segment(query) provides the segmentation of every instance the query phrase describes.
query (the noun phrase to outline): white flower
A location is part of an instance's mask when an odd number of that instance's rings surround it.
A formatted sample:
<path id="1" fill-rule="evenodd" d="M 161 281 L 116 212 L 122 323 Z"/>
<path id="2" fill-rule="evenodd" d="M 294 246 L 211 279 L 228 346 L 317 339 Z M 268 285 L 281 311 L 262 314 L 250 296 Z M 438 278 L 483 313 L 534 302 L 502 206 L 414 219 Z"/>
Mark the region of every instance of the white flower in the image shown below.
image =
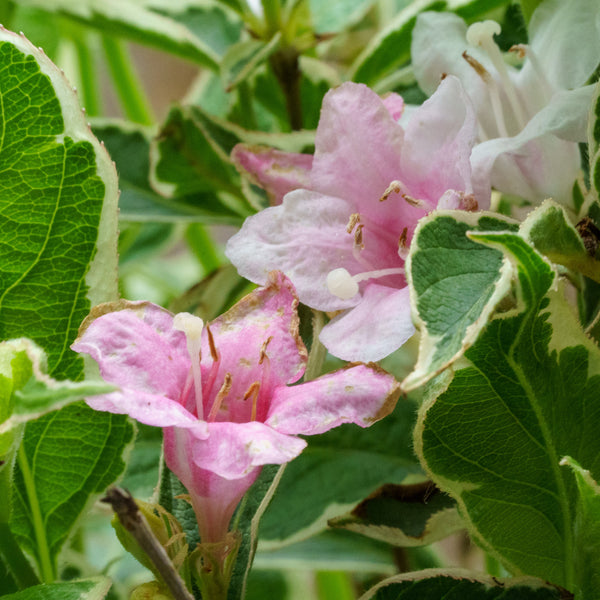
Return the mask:
<path id="1" fill-rule="evenodd" d="M 594 87 L 584 85 L 600 62 L 600 3 L 596 0 L 545 0 L 534 12 L 529 27 L 529 44 L 513 48 L 524 61 L 520 69 L 507 65 L 492 37 L 501 30 L 496 23 L 488 22 L 467 26 L 458 16 L 448 13 L 425 13 L 419 16 L 413 34 L 412 54 L 416 77 L 423 90 L 432 94 L 445 74 L 453 74 L 459 77 L 476 108 L 479 128 L 479 143 L 472 152 L 473 177 L 482 189 L 488 184 L 503 192 L 520 196 L 536 203 L 550 196 L 566 205 L 570 204 L 572 187 L 581 165 L 577 143 L 586 141 L 587 117 Z"/>

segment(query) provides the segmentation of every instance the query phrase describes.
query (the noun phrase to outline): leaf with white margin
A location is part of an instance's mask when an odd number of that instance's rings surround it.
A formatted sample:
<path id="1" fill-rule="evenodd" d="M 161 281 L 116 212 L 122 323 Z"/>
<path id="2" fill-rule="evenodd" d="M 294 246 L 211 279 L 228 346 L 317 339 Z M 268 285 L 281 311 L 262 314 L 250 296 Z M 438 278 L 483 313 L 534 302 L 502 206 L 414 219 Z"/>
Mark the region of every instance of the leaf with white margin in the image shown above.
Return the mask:
<path id="1" fill-rule="evenodd" d="M 517 280 L 517 308 L 493 318 L 461 360 L 437 379 L 426 393 L 415 431 L 415 449 L 428 473 L 440 488 L 453 496 L 473 538 L 512 573 L 534 575 L 573 591 L 583 566 L 578 563 L 575 516 L 578 496 L 575 480 L 568 471 L 559 467 L 559 459 L 567 454 L 587 466 L 596 477 L 600 471 L 600 439 L 597 434 L 597 424 L 600 417 L 600 350 L 584 333 L 564 295 L 563 287 L 550 263 L 531 247 L 518 233 L 470 233 L 472 239 L 503 251 Z"/>
<path id="2" fill-rule="evenodd" d="M 565 457 L 560 461 L 561 466 L 569 466 L 575 476 L 579 493 L 579 500 L 577 506 L 574 527 L 576 539 L 575 549 L 576 555 L 575 561 L 579 570 L 575 590 L 578 599 L 585 600 L 592 600 L 597 598 L 600 587 L 600 571 L 598 546 L 600 538 L 600 486 L 592 477 L 589 471 L 582 468 L 576 461 L 569 457 Z"/>
<path id="3" fill-rule="evenodd" d="M 219 58 L 217 54 L 185 26 L 174 19 L 149 9 L 142 3 L 131 0 L 71 0 L 20 0 L 20 4 L 41 9 L 48 12 L 53 12 L 112 35 L 121 35 L 140 43 L 153 46 L 163 51 L 167 51 L 213 70 L 217 69 Z"/>
<path id="4" fill-rule="evenodd" d="M 378 584 L 361 597 L 360 600 L 438 600 L 442 599 L 495 600 L 569 600 L 573 597 L 561 589 L 535 578 L 527 577 L 512 579 L 499 579 L 463 569 L 427 569 L 413 573 L 406 573 L 389 578 Z"/>
<path id="5" fill-rule="evenodd" d="M 600 262 L 593 257 L 587 252 L 582 238 L 575 227 L 570 223 L 564 209 L 554 201 L 548 199 L 543 202 L 541 206 L 532 211 L 520 227 L 520 234 L 532 243 L 535 248 L 554 263 L 562 265 L 580 273 L 600 283 Z"/>
<path id="6" fill-rule="evenodd" d="M 594 193 L 597 200 L 600 198 L 600 82 L 596 84 L 594 96 L 590 110 L 590 114 L 588 124 L 588 146 L 590 177 L 590 186 Z"/>
<path id="7" fill-rule="evenodd" d="M 401 384 L 406 392 L 422 385 L 460 357 L 475 340 L 498 304 L 511 288 L 511 272 L 499 251 L 475 243 L 466 236 L 467 231 L 516 230 L 516 224 L 493 213 L 474 213 L 459 211 L 436 211 L 420 221 L 415 232 L 406 264 L 407 279 L 411 288 L 411 303 L 414 321 L 421 334 L 418 362 L 413 371 Z"/>
<path id="8" fill-rule="evenodd" d="M 0 342 L 0 457 L 2 453 L 2 435 L 22 423 L 35 419 L 50 411 L 59 409 L 69 403 L 94 395 L 108 393 L 115 390 L 114 386 L 101 382 L 74 382 L 66 380 L 56 381 L 45 373 L 46 358 L 42 349 L 26 338 Z"/>
<path id="9" fill-rule="evenodd" d="M 59 379 L 81 380 L 84 368 L 82 359 L 69 350 L 80 322 L 93 305 L 117 297 L 117 175 L 108 154 L 91 132 L 74 92 L 61 71 L 24 37 L 0 29 L 0 99 L 3 120 L 0 147 L 0 339 L 28 337 L 46 351 L 49 376 Z M 58 552 L 86 505 L 124 470 L 122 455 L 134 432 L 122 415 L 100 415 L 82 403 L 71 404 L 26 423 L 14 473 L 10 515 L 4 514 L 21 547 L 34 556 L 46 581 L 54 580 Z M 29 399 L 45 409 L 50 401 L 44 389 L 34 385 Z M 4 380 L 4 392 L 12 392 L 15 385 Z M 61 389 L 62 402 L 73 390 Z"/>
<path id="10" fill-rule="evenodd" d="M 116 170 L 105 149 L 93 135 L 80 108 L 77 97 L 62 73 L 44 54 L 23 37 L 2 29 L 0 33 L 0 99 L 3 109 L 3 134 L 0 142 L 0 339 L 28 337 L 44 348 L 48 358 L 48 373 L 54 377 L 76 380 L 81 376 L 83 361 L 68 349 L 76 335 L 79 323 L 90 310 L 90 306 L 117 297 L 117 203 L 118 195 Z"/>
<path id="11" fill-rule="evenodd" d="M 31 587 L 16 593 L 3 596 L 3 600 L 103 600 L 106 596 L 112 584 L 109 578 L 102 576 L 88 579 L 65 582 L 58 582 Z"/>
<path id="12" fill-rule="evenodd" d="M 350 513 L 328 520 L 329 527 L 346 529 L 400 547 L 410 547 L 426 545 L 442 539 L 464 527 L 462 520 L 458 514 L 454 500 L 442 492 L 430 480 L 421 483 L 400 485 L 390 484 L 384 485 L 356 506 Z"/>

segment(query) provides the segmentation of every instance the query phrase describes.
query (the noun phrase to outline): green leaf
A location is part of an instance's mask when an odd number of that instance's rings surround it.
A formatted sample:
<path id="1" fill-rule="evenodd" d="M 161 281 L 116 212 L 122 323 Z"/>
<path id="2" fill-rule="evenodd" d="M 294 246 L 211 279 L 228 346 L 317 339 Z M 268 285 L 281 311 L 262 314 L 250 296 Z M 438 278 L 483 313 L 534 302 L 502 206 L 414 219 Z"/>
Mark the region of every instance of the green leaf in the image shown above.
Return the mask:
<path id="1" fill-rule="evenodd" d="M 275 52 L 279 49 L 281 38 L 281 33 L 279 32 L 267 42 L 260 40 L 252 39 L 242 41 L 230 47 L 221 64 L 221 75 L 224 87 L 227 93 L 254 74 L 259 67 Z"/>
<path id="2" fill-rule="evenodd" d="M 225 136 L 218 141 L 214 139 L 208 124 L 209 118 L 197 107 L 172 108 L 151 150 L 152 186 L 164 196 L 177 199 L 221 221 L 236 224 L 252 212 L 241 192 L 240 176 L 229 160 L 229 152 L 238 140 L 224 132 Z"/>
<path id="3" fill-rule="evenodd" d="M 79 0 L 75 2 L 68 0 L 20 0 L 21 4 L 42 9 L 48 12 L 55 13 L 104 32 L 109 31 L 111 35 L 122 36 L 142 44 L 153 46 L 162 51 L 166 51 L 216 71 L 219 57 L 211 48 L 198 38 L 184 25 L 171 18 L 151 9 L 146 3 L 132 0 Z"/>
<path id="4" fill-rule="evenodd" d="M 373 37 L 352 65 L 350 77 L 353 81 L 361 82 L 371 85 L 394 70 L 410 60 L 410 48 L 412 31 L 419 13 L 428 10 L 442 10 L 446 3 L 442 0 L 416 0 L 400 11 L 385 28 Z"/>
<path id="5" fill-rule="evenodd" d="M 88 579 L 76 581 L 62 582 L 35 586 L 16 593 L 3 596 L 3 600 L 103 600 L 111 587 L 111 582 L 109 578 L 105 577 L 97 577 Z"/>
<path id="6" fill-rule="evenodd" d="M 588 124 L 588 140 L 589 170 L 590 186 L 595 195 L 596 199 L 600 199 L 600 81 L 596 85 L 596 89 L 590 110 L 590 114 Z"/>
<path id="7" fill-rule="evenodd" d="M 45 373 L 46 357 L 42 350 L 28 339 L 22 338 L 0 343 L 0 456 L 3 456 L 2 435 L 18 425 L 37 418 L 43 414 L 62 407 L 67 403 L 77 401 L 89 396 L 114 391 L 114 386 L 100 382 L 72 382 L 67 380 L 57 381 L 51 378 Z"/>
<path id="8" fill-rule="evenodd" d="M 576 461 L 569 457 L 564 457 L 559 464 L 569 466 L 574 473 L 579 494 L 574 525 L 575 539 L 575 561 L 578 571 L 575 592 L 577 598 L 583 600 L 591 600 L 597 597 L 600 586 L 600 571 L 598 545 L 600 538 L 600 488 L 588 470 L 583 469 Z"/>
<path id="9" fill-rule="evenodd" d="M 426 545 L 442 539 L 464 527 L 452 498 L 442 492 L 430 480 L 422 483 L 402 485 L 386 484 L 356 506 L 348 514 L 329 520 L 329 526 L 342 528 L 383 541 L 395 546 L 408 547 Z"/>
<path id="10" fill-rule="evenodd" d="M 191 312 L 201 317 L 205 322 L 210 321 L 226 311 L 238 300 L 251 291 L 254 285 L 239 276 L 235 267 L 229 263 L 218 268 L 183 295 L 169 305 L 169 310 L 174 313 L 183 312 Z"/>
<path id="11" fill-rule="evenodd" d="M 483 19 L 492 11 L 500 7 L 511 5 L 511 0 L 447 0 L 447 10 L 451 10 L 468 22 L 472 22 Z M 533 0 L 534 2 L 539 0 Z"/>
<path id="12" fill-rule="evenodd" d="M 120 486 L 127 490 L 136 498 L 147 500 L 152 496 L 159 480 L 159 466 L 161 458 L 162 444 L 162 429 L 155 427 L 147 426 L 140 423 L 135 423 L 137 434 L 135 442 L 127 461 L 127 468 Z"/>
<path id="13" fill-rule="evenodd" d="M 258 550 L 256 554 L 253 573 L 260 569 L 276 569 L 304 571 L 324 570 L 328 571 L 343 570 L 358 573 L 376 573 L 389 576 L 398 572 L 394 559 L 393 548 L 385 543 L 341 529 L 333 530 L 329 529 L 307 539 L 274 549 L 268 548 L 269 544 L 265 544 L 260 540 Z"/>
<path id="14" fill-rule="evenodd" d="M 210 115 L 198 107 L 193 107 L 173 108 L 151 148 L 151 181 L 154 188 L 165 197 L 173 198 L 206 215 L 203 221 L 214 221 L 238 224 L 248 215 L 264 207 L 251 205 L 242 192 L 240 177 L 229 156 L 236 143 L 267 144 L 289 151 L 297 151 L 314 141 L 313 132 L 300 132 L 293 134 L 278 135 L 249 131 Z"/>
<path id="15" fill-rule="evenodd" d="M 401 483 L 410 474 L 421 473 L 412 452 L 412 426 L 415 414 L 415 406 L 412 401 L 399 401 L 393 413 L 365 430 L 349 423 L 326 433 L 308 438 L 308 446 L 299 457 L 288 464 L 276 493 L 261 522 L 260 539 L 266 549 L 305 538 L 324 529 L 329 519 L 345 512 L 385 483 Z"/>
<path id="16" fill-rule="evenodd" d="M 551 265 L 516 233 L 470 233 L 471 239 L 501 250 L 507 257 L 517 285 L 517 308 L 491 320 L 474 345 L 466 351 L 463 359 L 434 382 L 422 406 L 415 434 L 415 447 L 432 479 L 455 498 L 471 533 L 478 542 L 512 572 L 535 575 L 573 591 L 581 567 L 574 558 L 577 541 L 574 528 L 577 493 L 573 477 L 559 466 L 560 457 L 567 455 L 589 467 L 593 475 L 600 471 L 600 439 L 597 434 L 600 405 L 597 389 L 600 382 L 600 350 L 583 332 L 563 294 L 564 290 Z"/>
<path id="17" fill-rule="evenodd" d="M 83 361 L 68 349 L 76 334 L 79 323 L 89 311 L 90 304 L 114 298 L 116 294 L 116 271 L 117 191 L 116 172 L 107 154 L 90 131 L 73 92 L 61 72 L 38 50 L 23 38 L 4 30 L 0 34 L 0 101 L 3 105 L 2 126 L 3 134 L 0 147 L 0 339 L 28 337 L 44 348 L 48 357 L 48 374 L 58 378 L 79 379 Z"/>
<path id="18" fill-rule="evenodd" d="M 553 262 L 565 266 L 586 276 L 600 283 L 600 262 L 588 253 L 581 237 L 577 230 L 568 220 L 564 210 L 561 206 L 551 200 L 545 200 L 540 206 L 530 213 L 520 228 L 521 235 L 528 239 L 537 250 Z"/>
<path id="19" fill-rule="evenodd" d="M 257 545 L 259 524 L 265 510 L 268 506 L 279 483 L 281 475 L 285 468 L 277 465 L 266 465 L 262 470 L 258 478 L 246 494 L 239 507 L 233 519 L 233 524 L 237 523 L 237 528 L 243 537 L 238 553 L 233 571 L 227 596 L 228 600 L 244 600 L 248 574 L 252 565 Z"/>
<path id="20" fill-rule="evenodd" d="M 178 496 L 184 496 L 188 494 L 187 490 L 179 480 L 166 466 L 162 458 L 160 472 L 161 476 L 159 484 L 159 490 L 158 494 L 159 504 L 176 518 L 186 536 L 186 540 L 189 546 L 190 551 L 193 551 L 200 541 L 197 523 L 194 511 L 190 503 Z"/>
<path id="21" fill-rule="evenodd" d="M 149 158 L 151 130 L 123 121 L 103 119 L 96 119 L 92 124 L 95 135 L 103 142 L 115 163 L 119 176 L 119 186 L 121 193 L 119 199 L 119 218 L 123 221 L 146 222 L 173 222 L 197 220 L 202 213 L 187 204 L 163 197 L 153 190 L 149 182 L 150 162 Z M 206 206 L 207 219 L 212 215 Z"/>
<path id="22" fill-rule="evenodd" d="M 27 424 L 23 442 L 17 461 L 19 468 L 15 473 L 12 511 L 10 525 L 21 546 L 35 557 L 44 581 L 50 583 L 56 576 L 56 559 L 59 551 L 87 505 L 123 472 L 125 465 L 121 456 L 124 448 L 132 439 L 133 429 L 126 416 L 94 411 L 83 403 L 76 402 Z"/>
<path id="23" fill-rule="evenodd" d="M 319 34 L 332 33 L 338 33 L 360 22 L 374 3 L 374 0 L 348 0 L 332 2 L 324 2 L 320 0 L 310 0 L 310 9 L 311 17 L 315 32 Z"/>
<path id="24" fill-rule="evenodd" d="M 532 15 L 539 4 L 541 4 L 542 0 L 520 0 L 520 4 L 522 9 L 523 14 L 527 23 L 530 21 Z"/>
<path id="25" fill-rule="evenodd" d="M 168 16 L 187 28 L 199 39 L 213 50 L 221 58 L 230 46 L 239 40 L 243 27 L 243 22 L 230 10 L 225 9 L 217 3 L 210 1 L 187 0 L 182 2 L 162 2 L 149 5 L 149 8 Z"/>
<path id="26" fill-rule="evenodd" d="M 408 280 L 414 292 L 411 296 L 414 320 L 421 332 L 419 356 L 415 369 L 403 382 L 403 388 L 409 390 L 420 386 L 457 359 L 476 339 L 491 313 L 510 288 L 511 273 L 507 266 L 502 267 L 503 259 L 501 252 L 475 243 L 465 236 L 466 231 L 516 229 L 516 225 L 493 213 L 471 213 L 455 211 L 437 211 L 420 221 L 414 235 L 406 267 Z"/>
<path id="27" fill-rule="evenodd" d="M 494 600 L 565 600 L 571 597 L 562 590 L 537 579 L 526 577 L 515 579 L 499 579 L 460 569 L 433 569 L 399 575 L 385 580 L 367 592 L 360 600 L 437 600 L 443 599 Z"/>

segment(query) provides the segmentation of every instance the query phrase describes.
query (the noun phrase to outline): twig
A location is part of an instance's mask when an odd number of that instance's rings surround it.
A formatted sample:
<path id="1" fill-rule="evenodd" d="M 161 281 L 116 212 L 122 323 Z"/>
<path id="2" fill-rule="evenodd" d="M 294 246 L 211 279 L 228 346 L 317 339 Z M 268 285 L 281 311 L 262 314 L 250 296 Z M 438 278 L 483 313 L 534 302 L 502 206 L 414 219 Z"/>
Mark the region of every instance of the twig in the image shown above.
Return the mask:
<path id="1" fill-rule="evenodd" d="M 146 520 L 129 492 L 118 488 L 111 488 L 107 492 L 105 497 L 100 500 L 110 504 L 122 525 L 132 536 L 150 559 L 172 594 L 175 600 L 194 600 L 177 571 L 175 569 L 163 546 L 158 542 Z"/>

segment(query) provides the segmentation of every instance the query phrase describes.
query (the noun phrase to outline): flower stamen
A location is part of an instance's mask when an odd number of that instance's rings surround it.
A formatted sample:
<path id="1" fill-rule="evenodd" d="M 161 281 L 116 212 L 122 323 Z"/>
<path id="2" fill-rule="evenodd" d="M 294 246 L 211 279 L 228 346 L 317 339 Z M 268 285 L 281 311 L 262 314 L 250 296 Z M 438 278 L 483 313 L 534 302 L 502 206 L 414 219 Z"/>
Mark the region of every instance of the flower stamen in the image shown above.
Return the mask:
<path id="1" fill-rule="evenodd" d="M 225 374 L 223 383 L 216 396 L 208 416 L 208 421 L 212 423 L 215 419 L 221 407 L 223 401 L 230 391 L 232 386 L 232 377 L 230 372 L 226 372 Z"/>
<path id="2" fill-rule="evenodd" d="M 409 252 L 409 247 L 407 238 L 408 236 L 408 229 L 409 228 L 405 227 L 402 232 L 399 238 L 398 245 L 398 254 L 401 259 L 406 260 Z"/>
<path id="3" fill-rule="evenodd" d="M 482 22 L 472 24 L 468 29 L 466 34 L 467 42 L 473 46 L 481 47 L 487 54 L 495 68 L 499 76 L 520 129 L 524 128 L 527 122 L 524 115 L 521 104 L 518 99 L 515 87 L 510 79 L 507 68 L 499 48 L 494 40 L 493 36 L 500 34 L 501 28 L 499 24 L 491 20 L 487 20 Z"/>
<path id="4" fill-rule="evenodd" d="M 268 359 L 267 350 L 268 345 L 269 345 L 273 338 L 273 336 L 269 336 L 263 343 L 261 347 L 259 359 L 258 364 L 262 365 L 265 359 Z"/>
<path id="5" fill-rule="evenodd" d="M 353 276 L 344 268 L 340 267 L 329 272 L 327 276 L 326 282 L 329 292 L 343 300 L 348 300 L 354 297 L 359 291 L 359 282 L 369 279 L 376 278 L 405 273 L 404 267 L 382 269 L 364 272 Z"/>
<path id="6" fill-rule="evenodd" d="M 176 314 L 173 319 L 173 328 L 184 333 L 186 337 L 186 342 L 188 354 L 190 358 L 192 375 L 194 383 L 195 398 L 197 414 L 198 419 L 203 420 L 203 407 L 202 384 L 200 363 L 201 359 L 201 336 L 204 325 L 203 319 L 189 313 L 184 312 Z"/>
<path id="7" fill-rule="evenodd" d="M 204 387 L 205 393 L 207 397 L 210 397 L 211 392 L 218 374 L 221 356 L 216 346 L 212 332 L 208 324 L 206 328 L 211 356 L 213 361 L 210 368 L 207 380 Z"/>
<path id="8" fill-rule="evenodd" d="M 490 97 L 493 112 L 500 136 L 503 137 L 509 137 L 508 131 L 505 123 L 499 89 L 497 83 L 481 63 L 471 56 L 465 51 L 462 56 L 481 78 L 487 86 Z M 481 122 L 479 124 L 484 136 L 488 139 L 490 136 L 484 132 Z"/>
<path id="9" fill-rule="evenodd" d="M 249 387 L 245 393 L 243 397 L 243 401 L 247 401 L 248 399 L 252 398 L 252 402 L 251 421 L 255 421 L 257 416 L 257 407 L 260 390 L 260 382 L 254 381 Z"/>

